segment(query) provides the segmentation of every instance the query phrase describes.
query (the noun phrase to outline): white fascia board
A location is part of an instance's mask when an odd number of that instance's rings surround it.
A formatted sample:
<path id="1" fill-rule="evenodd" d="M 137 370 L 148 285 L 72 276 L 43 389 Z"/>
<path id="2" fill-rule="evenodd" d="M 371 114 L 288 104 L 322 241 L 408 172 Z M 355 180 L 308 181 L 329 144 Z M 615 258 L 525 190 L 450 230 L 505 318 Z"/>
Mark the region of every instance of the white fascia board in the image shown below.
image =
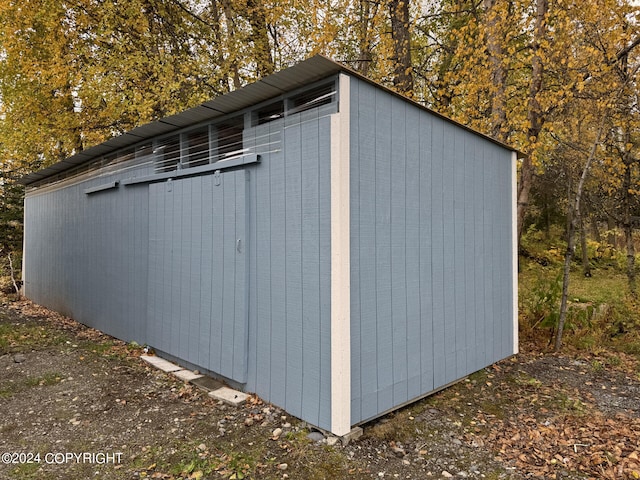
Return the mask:
<path id="1" fill-rule="evenodd" d="M 350 121 L 349 75 L 339 74 L 339 112 L 331 117 L 331 160 L 330 164 L 331 198 L 331 432 L 341 437 L 351 430 L 351 379 L 350 324 L 350 164 L 349 151 Z"/>

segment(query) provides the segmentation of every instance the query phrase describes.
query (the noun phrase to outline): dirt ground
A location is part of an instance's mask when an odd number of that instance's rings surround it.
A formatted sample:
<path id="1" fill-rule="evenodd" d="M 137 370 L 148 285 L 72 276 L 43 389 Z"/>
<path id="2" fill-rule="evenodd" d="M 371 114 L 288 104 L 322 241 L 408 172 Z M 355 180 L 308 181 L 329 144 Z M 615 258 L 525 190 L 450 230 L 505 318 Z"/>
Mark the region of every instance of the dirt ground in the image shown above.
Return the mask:
<path id="1" fill-rule="evenodd" d="M 254 397 L 237 409 L 217 402 L 201 391 L 141 362 L 141 347 L 128 345 L 30 303 L 2 301 L 0 312 L 0 479 L 187 479 L 285 479 L 381 479 L 475 478 L 498 479 L 551 478 L 576 479 L 640 479 L 640 371 L 634 358 L 610 354 L 587 358 L 526 352 L 481 371 L 435 395 L 364 426 L 364 436 L 346 445 L 311 429 L 307 424 Z"/>

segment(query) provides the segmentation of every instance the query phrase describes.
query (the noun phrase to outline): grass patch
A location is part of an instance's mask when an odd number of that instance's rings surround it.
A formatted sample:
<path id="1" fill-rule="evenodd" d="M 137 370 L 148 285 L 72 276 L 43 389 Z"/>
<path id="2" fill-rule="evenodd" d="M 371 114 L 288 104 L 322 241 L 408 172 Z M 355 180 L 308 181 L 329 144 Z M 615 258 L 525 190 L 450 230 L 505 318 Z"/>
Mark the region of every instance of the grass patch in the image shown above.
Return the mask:
<path id="1" fill-rule="evenodd" d="M 518 386 L 525 387 L 535 390 L 540 389 L 543 385 L 541 381 L 540 381 L 534 377 L 529 375 L 525 372 L 519 371 L 515 376 L 513 382 L 518 385 Z"/>
<path id="2" fill-rule="evenodd" d="M 105 356 L 110 357 L 114 356 L 112 351 L 115 344 L 114 340 L 107 339 L 102 340 L 89 340 L 80 342 L 78 345 L 82 349 L 100 356 Z"/>
<path id="3" fill-rule="evenodd" d="M 24 480 L 31 479 L 42 478 L 39 471 L 42 465 L 38 463 L 25 463 L 17 466 L 12 472 L 15 478 L 26 479 Z"/>
<path id="4" fill-rule="evenodd" d="M 607 351 L 620 352 L 633 355 L 640 359 L 640 304 L 628 292 L 627 276 L 616 268 L 593 268 L 591 277 L 584 277 L 580 269 L 575 267 L 571 272 L 568 300 L 569 306 L 563 343 L 572 348 L 595 355 L 600 355 Z M 519 310 L 521 339 L 534 341 L 539 347 L 548 346 L 549 339 L 558 319 L 561 289 L 559 288 L 561 265 L 543 266 L 529 259 L 521 258 L 519 278 Z"/>
<path id="5" fill-rule="evenodd" d="M 0 323 L 0 355 L 11 353 L 25 352 L 62 344 L 68 341 L 68 337 L 63 333 L 39 324 L 31 323 L 15 324 Z"/>
<path id="6" fill-rule="evenodd" d="M 8 398 L 20 392 L 33 387 L 54 385 L 60 382 L 63 377 L 60 373 L 52 372 L 36 377 L 29 377 L 20 381 L 16 382 L 5 383 L 0 389 L 0 398 Z"/>
<path id="7" fill-rule="evenodd" d="M 233 444 L 213 445 L 211 450 L 207 447 L 205 442 L 194 441 L 186 443 L 176 443 L 170 455 L 161 455 L 161 451 L 152 448 L 147 451 L 143 458 L 137 459 L 137 464 L 144 465 L 142 469 L 148 475 L 152 475 L 152 472 L 159 473 L 167 472 L 171 477 L 197 479 L 212 478 L 213 473 L 224 478 L 240 480 L 246 478 L 252 478 L 258 464 L 257 460 L 261 455 L 260 447 L 255 444 L 253 450 L 247 450 L 240 452 Z M 163 458 L 157 463 L 150 463 L 153 458 Z"/>
<path id="8" fill-rule="evenodd" d="M 50 372 L 43 375 L 39 377 L 30 377 L 26 379 L 24 383 L 26 387 L 47 386 L 54 385 L 60 382 L 63 377 L 61 374 L 54 372 Z"/>
<path id="9" fill-rule="evenodd" d="M 586 407 L 584 403 L 579 399 L 573 398 L 564 392 L 558 392 L 551 400 L 551 406 L 554 411 L 558 412 L 562 412 L 569 413 L 573 415 L 582 415 L 586 413 Z"/>
<path id="10" fill-rule="evenodd" d="M 416 424 L 409 417 L 413 416 L 409 409 L 401 409 L 386 416 L 367 430 L 367 436 L 379 441 L 392 441 L 404 443 L 416 436 Z"/>
<path id="11" fill-rule="evenodd" d="M 15 392 L 13 388 L 5 386 L 4 386 L 0 388 L 0 398 L 8 398 L 12 396 Z"/>
<path id="12" fill-rule="evenodd" d="M 356 473 L 362 473 L 362 468 L 359 469 L 353 465 L 349 465 L 345 458 L 330 447 L 327 447 L 319 451 L 311 449 L 298 450 L 298 454 L 292 457 L 298 467 L 300 478 L 304 478 L 310 480 L 318 480 L 342 478 L 353 478 Z"/>
<path id="13" fill-rule="evenodd" d="M 175 475 L 186 476 L 190 478 L 201 478 L 206 475 L 209 475 L 217 470 L 221 464 L 219 461 L 206 458 L 202 458 L 196 457 L 197 458 L 184 459 L 170 469 L 170 473 Z M 239 469 L 238 472 L 234 472 L 237 478 L 243 478 L 243 476 L 238 477 L 238 473 L 242 474 L 243 469 Z"/>

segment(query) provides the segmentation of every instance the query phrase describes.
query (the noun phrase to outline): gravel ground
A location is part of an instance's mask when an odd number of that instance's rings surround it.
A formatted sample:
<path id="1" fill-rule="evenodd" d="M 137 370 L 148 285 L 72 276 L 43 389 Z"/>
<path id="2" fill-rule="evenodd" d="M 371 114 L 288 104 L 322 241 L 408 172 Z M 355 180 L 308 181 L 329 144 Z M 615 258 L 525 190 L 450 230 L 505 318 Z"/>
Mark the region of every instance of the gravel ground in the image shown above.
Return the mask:
<path id="1" fill-rule="evenodd" d="M 108 479 L 166 478 L 334 479 L 334 478 L 486 478 L 488 479 L 552 478 L 610 478 L 597 476 L 597 467 L 607 474 L 607 464 L 591 464 L 596 452 L 589 451 L 588 463 L 560 451 L 546 449 L 533 440 L 520 440 L 551 421 L 545 428 L 552 433 L 553 425 L 587 424 L 592 418 L 627 424 L 640 416 L 638 373 L 611 370 L 588 359 L 522 354 L 471 376 L 471 377 L 442 392 L 364 426 L 364 436 L 346 445 L 311 428 L 283 411 L 254 397 L 240 407 L 227 406 L 212 399 L 206 393 L 150 366 L 138 358 L 142 351 L 27 302 L 6 302 L 0 308 L 0 479 Z M 618 462 L 611 461 L 621 474 L 614 478 L 635 478 L 633 458 L 640 445 L 634 429 L 625 437 Z M 552 463 L 558 451 L 562 461 Z"/>

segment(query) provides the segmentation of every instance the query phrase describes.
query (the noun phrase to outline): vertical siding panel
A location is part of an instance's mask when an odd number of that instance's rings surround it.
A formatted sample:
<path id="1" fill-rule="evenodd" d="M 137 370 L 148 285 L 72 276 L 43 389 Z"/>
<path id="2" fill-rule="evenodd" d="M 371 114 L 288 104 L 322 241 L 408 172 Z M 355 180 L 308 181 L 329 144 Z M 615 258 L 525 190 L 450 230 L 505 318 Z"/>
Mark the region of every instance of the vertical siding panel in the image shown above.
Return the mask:
<path id="1" fill-rule="evenodd" d="M 224 221 L 224 191 L 226 180 L 225 175 L 220 175 L 218 184 L 214 183 L 211 193 L 211 202 L 213 209 L 213 219 L 212 242 L 213 250 L 212 277 L 211 328 L 209 366 L 212 371 L 221 372 L 222 368 L 222 355 L 223 341 L 222 334 L 223 328 L 225 284 L 228 280 L 225 276 L 225 255 L 224 248 L 225 228 L 229 228 Z"/>
<path id="2" fill-rule="evenodd" d="M 474 221 L 475 192 L 477 156 L 481 146 L 477 137 L 467 132 L 465 136 L 465 158 L 464 165 L 465 187 L 464 230 L 465 256 L 465 289 L 466 349 L 466 359 L 465 372 L 473 372 L 482 366 L 478 359 L 476 322 L 476 313 L 477 304 L 475 296 L 475 246 L 478 240 L 475 236 Z"/>
<path id="3" fill-rule="evenodd" d="M 236 296 L 236 238 L 236 185 L 234 172 L 224 172 L 222 176 L 222 212 L 221 219 L 223 226 L 223 231 L 221 251 L 223 259 L 222 317 L 221 340 L 221 355 L 220 372 L 229 376 L 233 369 L 234 347 Z"/>
<path id="4" fill-rule="evenodd" d="M 171 282 L 172 278 L 171 274 L 172 270 L 172 232 L 168 219 L 173 216 L 172 205 L 173 193 L 168 193 L 169 184 L 163 183 L 158 185 L 160 194 L 159 218 L 161 241 L 162 268 L 159 293 L 160 297 L 160 312 L 163 326 L 161 342 L 159 348 L 164 351 L 170 351 L 171 347 L 170 342 L 173 336 L 172 327 L 172 307 L 173 295 Z"/>
<path id="5" fill-rule="evenodd" d="M 122 281 L 122 274 L 127 274 L 127 268 L 123 265 L 126 255 L 123 246 L 123 238 L 128 233 L 125 225 L 126 219 L 125 209 L 122 195 L 109 195 L 111 202 L 111 207 L 115 207 L 115 228 L 110 232 L 112 241 L 109 251 L 111 258 L 109 282 L 110 286 L 109 292 L 112 303 L 110 310 L 115 314 L 109 318 L 105 318 L 105 323 L 111 325 L 111 331 L 116 337 L 120 338 L 127 339 L 127 334 L 124 324 L 123 317 L 126 305 L 126 295 L 124 291 L 127 282 Z M 68 239 L 69 231 L 73 230 L 73 220 L 69 218 L 71 227 L 66 233 Z M 73 213 L 74 209 L 69 207 L 69 212 Z M 71 260 L 68 265 L 74 265 Z M 107 194 L 103 197 L 107 198 Z"/>
<path id="6" fill-rule="evenodd" d="M 169 276 L 165 279 L 170 286 L 171 298 L 171 314 L 169 318 L 171 337 L 166 340 L 170 349 L 166 351 L 173 353 L 177 356 L 182 357 L 182 341 L 183 333 L 181 304 L 182 284 L 182 279 L 181 270 L 183 257 L 182 252 L 183 247 L 181 234 L 183 226 L 182 217 L 182 192 L 181 183 L 177 181 L 171 181 L 167 186 L 171 191 L 171 195 L 168 196 L 166 207 L 170 213 L 168 216 L 169 221 L 165 223 L 169 233 L 168 237 L 169 243 L 167 247 L 171 260 L 169 272 L 164 272 Z"/>
<path id="7" fill-rule="evenodd" d="M 159 349 L 163 326 L 160 317 L 158 292 L 159 288 L 159 281 L 162 277 L 161 272 L 160 238 L 158 212 L 158 203 L 157 184 L 153 184 L 148 186 L 149 196 L 149 217 L 148 266 L 147 324 L 146 342 Z"/>
<path id="8" fill-rule="evenodd" d="M 181 330 L 181 357 L 193 363 L 195 350 L 197 344 L 191 344 L 191 329 L 194 305 L 191 302 L 191 296 L 196 285 L 192 270 L 192 257 L 198 254 L 193 250 L 194 246 L 192 237 L 195 227 L 194 223 L 195 219 L 192 214 L 193 202 L 193 193 L 194 179 L 184 179 L 175 182 L 180 185 L 181 193 L 181 216 L 182 224 L 180 230 L 180 235 L 175 240 L 181 244 L 180 276 L 181 280 L 180 285 L 181 290 L 180 297 L 180 315 L 179 319 Z"/>
<path id="9" fill-rule="evenodd" d="M 96 317 L 92 319 L 93 326 L 97 325 L 104 321 L 104 330 L 115 335 L 119 335 L 119 325 L 113 320 L 121 316 L 121 301 L 119 297 L 121 281 L 116 285 L 112 283 L 116 277 L 115 271 L 120 261 L 118 256 L 120 240 L 116 232 L 122 232 L 121 219 L 121 214 L 119 210 L 120 202 L 119 198 L 110 198 L 103 194 L 103 209 L 111 211 L 109 228 L 105 232 L 106 243 L 105 248 L 100 254 L 104 259 L 105 284 L 102 292 L 104 307 Z M 71 228 L 69 204 L 68 206 L 69 195 L 61 196 L 61 205 L 64 212 L 64 225 L 60 235 L 64 245 L 69 245 L 69 239 L 68 232 Z M 62 273 L 61 277 L 65 290 L 69 288 L 68 282 L 64 277 L 68 275 L 71 262 L 70 256 L 64 255 L 61 267 Z M 65 297 L 64 304 L 65 314 L 70 315 L 68 303 L 69 299 Z M 112 312 L 112 318 L 105 318 L 105 312 Z"/>
<path id="10" fill-rule="evenodd" d="M 303 123 L 301 127 L 302 148 L 301 153 L 301 223 L 302 289 L 301 293 L 302 303 L 302 323 L 303 375 L 301 380 L 302 390 L 302 417 L 319 422 L 321 373 L 320 322 L 320 270 L 319 259 L 320 253 L 319 234 L 319 170 L 326 167 L 319 161 L 319 135 L 317 119 Z"/>
<path id="11" fill-rule="evenodd" d="M 464 159 L 462 163 L 464 188 L 463 219 L 463 238 L 464 246 L 462 254 L 464 261 L 464 267 L 463 290 L 464 294 L 463 305 L 463 325 L 465 337 L 464 350 L 464 355 L 459 364 L 459 368 L 466 372 L 475 371 L 474 367 L 477 363 L 475 345 L 476 336 L 475 317 L 475 291 L 474 286 L 475 266 L 474 244 L 475 244 L 473 219 L 474 165 L 478 149 L 475 135 L 465 131 L 463 137 L 464 147 Z"/>
<path id="12" fill-rule="evenodd" d="M 300 415 L 302 403 L 303 353 L 302 348 L 303 332 L 302 321 L 303 317 L 302 264 L 302 247 L 301 242 L 302 234 L 301 199 L 301 160 L 302 142 L 308 140 L 301 137 L 301 127 L 299 123 L 288 127 L 286 131 L 285 158 L 285 180 L 286 188 L 285 193 L 286 215 L 285 241 L 286 257 L 286 330 L 287 346 L 285 402 L 285 409 L 295 415 Z M 300 118 L 303 122 L 307 120 L 309 115 L 302 114 Z"/>
<path id="13" fill-rule="evenodd" d="M 407 330 L 406 334 L 407 344 L 406 348 L 408 376 L 407 399 L 414 398 L 422 393 L 421 384 L 422 369 L 421 354 L 421 342 L 422 332 L 420 286 L 420 269 L 424 268 L 420 254 L 420 238 L 421 212 L 420 183 L 422 179 L 420 152 L 420 116 L 418 110 L 414 108 L 405 108 L 405 135 L 406 163 L 404 183 L 405 183 L 406 221 L 405 235 L 406 249 L 405 263 L 406 275 Z M 425 237 L 425 241 L 431 241 Z"/>
<path id="14" fill-rule="evenodd" d="M 218 274 L 212 269 L 213 256 L 218 254 L 217 246 L 213 242 L 213 227 L 214 208 L 212 200 L 213 179 L 211 175 L 202 176 L 202 190 L 200 196 L 201 228 L 201 259 L 201 285 L 200 308 L 198 352 L 198 365 L 209 366 L 210 362 L 212 310 L 213 277 Z"/>
<path id="15" fill-rule="evenodd" d="M 484 219 L 483 194 L 486 163 L 484 156 L 484 142 L 478 142 L 477 149 L 477 155 L 473 164 L 473 204 L 471 208 L 473 213 L 474 247 L 474 280 L 475 302 L 474 306 L 475 320 L 475 342 L 474 347 L 477 365 L 487 365 L 486 330 L 485 325 L 486 321 L 484 292 L 485 250 L 483 227 Z"/>
<path id="16" fill-rule="evenodd" d="M 391 166 L 391 120 L 389 114 L 391 110 L 391 97 L 385 92 L 376 89 L 376 135 L 375 140 L 376 152 L 375 179 L 376 195 L 375 199 L 376 217 L 376 254 L 375 258 L 377 269 L 376 295 L 377 317 L 377 358 L 378 380 L 378 408 L 383 411 L 392 407 L 393 403 L 393 343 L 391 291 L 391 190 L 390 186 Z"/>
<path id="17" fill-rule="evenodd" d="M 192 361 L 192 349 L 190 345 L 190 332 L 192 309 L 190 302 L 191 292 L 194 286 L 191 273 L 191 261 L 193 244 L 190 237 L 193 231 L 193 219 L 191 214 L 192 198 L 192 179 L 174 180 L 177 187 L 179 184 L 180 198 L 180 208 L 179 212 L 181 225 L 176 235 L 175 242 L 180 245 L 179 251 L 180 265 L 178 273 L 180 280 L 179 307 L 179 316 L 176 320 L 180 326 L 180 357 L 188 361 Z"/>
<path id="18" fill-rule="evenodd" d="M 203 184 L 203 177 L 195 177 L 189 180 L 189 189 L 191 194 L 190 207 L 190 229 L 189 238 L 184 240 L 190 244 L 189 260 L 190 266 L 190 276 L 189 280 L 190 290 L 187 295 L 189 302 L 189 338 L 188 343 L 189 361 L 195 364 L 199 364 L 201 354 L 200 349 L 200 332 L 202 301 L 203 277 L 202 266 L 205 248 L 202 242 L 202 233 L 204 221 L 202 208 Z"/>
<path id="19" fill-rule="evenodd" d="M 168 187 L 165 182 L 157 185 L 158 189 L 158 220 L 160 240 L 159 245 L 159 250 L 161 257 L 160 265 L 162 265 L 161 274 L 158 287 L 159 305 L 158 310 L 162 324 L 162 334 L 156 347 L 163 351 L 169 351 L 169 342 L 172 336 L 171 327 L 172 306 L 171 281 L 170 273 L 171 269 L 171 234 L 167 220 L 172 213 L 169 209 L 169 204 L 166 192 Z"/>
<path id="20" fill-rule="evenodd" d="M 453 262 L 454 272 L 453 276 L 454 306 L 455 342 L 453 346 L 455 353 L 455 372 L 452 380 L 463 377 L 466 366 L 466 340 L 465 295 L 465 271 L 466 267 L 465 250 L 465 174 L 464 170 L 465 162 L 465 131 L 448 126 L 448 130 L 452 131 L 453 135 L 451 137 L 454 155 L 453 162 L 454 185 L 453 190 L 453 213 L 454 257 Z"/>
<path id="21" fill-rule="evenodd" d="M 64 245 L 71 246 L 71 248 L 65 248 L 63 251 L 64 262 L 63 260 L 63 275 L 60 279 L 67 291 L 73 292 L 72 278 L 74 274 L 74 262 L 72 252 L 76 247 L 76 242 L 71 233 L 74 228 L 74 219 L 75 209 L 72 203 L 72 195 L 67 195 L 63 197 L 63 207 L 65 214 L 65 227 L 63 231 Z M 67 315 L 71 315 L 72 311 L 73 293 L 64 301 Z M 115 238 L 115 232 L 111 233 Z M 115 242 L 120 239 L 114 238 Z"/>
<path id="22" fill-rule="evenodd" d="M 321 382 L 320 387 L 320 409 L 318 426 L 329 429 L 331 425 L 331 293 L 331 201 L 330 163 L 331 159 L 330 140 L 331 127 L 329 116 L 324 116 L 318 121 L 319 144 L 319 159 L 320 165 L 318 181 L 319 185 L 319 209 L 320 255 L 319 259 L 320 269 L 320 355 L 321 360 L 320 373 Z"/>
<path id="23" fill-rule="evenodd" d="M 224 320 L 232 323 L 233 341 L 232 345 L 233 353 L 231 358 L 233 363 L 228 371 L 230 377 L 240 382 L 246 382 L 247 325 L 248 318 L 246 308 L 246 272 L 247 250 L 246 246 L 247 208 L 246 186 L 247 176 L 246 170 L 239 170 L 231 173 L 232 177 L 235 181 L 235 194 L 234 203 L 230 208 L 234 213 L 235 226 L 233 263 L 235 268 L 234 279 L 234 315 Z"/>
<path id="24" fill-rule="evenodd" d="M 187 303 L 183 300 L 184 290 L 188 288 L 188 268 L 185 264 L 186 258 L 186 245 L 182 234 L 188 227 L 188 219 L 184 218 L 186 197 L 183 181 L 173 180 L 172 185 L 173 216 L 171 218 L 171 236 L 172 268 L 170 274 L 173 294 L 171 323 L 172 327 L 171 352 L 183 359 L 187 349 L 188 331 L 185 324 Z"/>
<path id="25" fill-rule="evenodd" d="M 39 264 L 47 266 L 40 271 L 34 263 L 35 276 L 40 282 L 37 287 L 38 295 L 34 298 L 40 298 L 39 302 L 45 304 L 50 301 L 45 295 L 43 286 L 49 284 L 49 280 L 50 272 L 53 266 L 51 261 L 48 265 L 45 258 L 52 258 L 50 251 L 55 245 L 53 236 L 53 232 L 45 217 L 44 199 L 48 196 L 45 194 L 39 196 L 38 215 L 42 222 L 42 226 L 39 233 L 43 238 L 47 238 L 48 242 L 44 242 L 39 248 L 34 246 L 33 253 L 40 253 L 39 258 Z M 55 209 L 51 214 L 51 216 L 55 215 Z M 50 201 L 48 205 L 53 205 Z"/>
<path id="26" fill-rule="evenodd" d="M 135 294 L 137 277 L 136 266 L 136 244 L 137 230 L 135 222 L 136 216 L 136 207 L 134 203 L 135 199 L 134 191 L 130 190 L 122 195 L 117 195 L 123 198 L 123 208 L 126 213 L 125 232 L 122 236 L 123 237 L 122 246 L 124 253 L 123 257 L 126 262 L 125 266 L 128 279 L 127 285 L 125 289 L 126 301 L 126 307 L 123 313 L 122 318 L 123 325 L 126 330 L 127 334 L 126 340 L 130 341 L 133 340 L 138 341 L 137 331 L 138 329 L 138 323 L 134 316 L 136 312 L 136 303 Z M 81 220 L 83 212 L 79 211 L 77 219 Z M 81 202 L 77 202 L 79 206 L 82 206 Z"/>
<path id="27" fill-rule="evenodd" d="M 247 222 L 248 228 L 246 245 L 247 247 L 248 263 L 246 267 L 247 273 L 246 279 L 248 288 L 247 297 L 247 317 L 248 321 L 247 330 L 247 382 L 246 387 L 248 392 L 256 392 L 257 372 L 257 359 L 258 337 L 257 330 L 258 326 L 257 309 L 257 260 L 256 233 L 257 227 L 256 210 L 256 192 L 257 170 L 260 166 L 255 166 L 248 171 L 246 195 L 247 209 Z M 244 131 L 244 146 L 255 151 L 256 141 L 256 129 L 252 128 Z M 259 157 L 263 159 L 264 155 Z"/>
<path id="28" fill-rule="evenodd" d="M 60 209 L 62 221 L 59 229 L 59 233 L 62 245 L 70 245 L 69 239 L 67 233 L 70 228 L 70 214 L 68 202 L 69 198 L 69 194 L 59 197 L 60 203 Z M 65 248 L 60 253 L 62 260 L 59 265 L 60 273 L 58 280 L 61 284 L 64 291 L 70 291 L 68 283 L 69 273 L 69 267 L 71 264 L 71 258 L 69 254 L 69 249 Z M 69 303 L 69 296 L 59 297 L 58 301 L 60 304 L 62 312 L 66 315 L 70 315 L 68 301 Z M 109 234 L 110 241 L 112 239 L 113 229 Z"/>
<path id="29" fill-rule="evenodd" d="M 142 273 L 146 273 L 144 288 L 141 292 L 145 299 L 141 306 L 142 312 L 145 316 L 145 323 L 142 338 L 144 343 L 158 347 L 157 341 L 161 337 L 162 325 L 158 313 L 157 289 L 161 267 L 161 257 L 159 251 L 159 224 L 157 220 L 157 191 L 154 185 L 141 185 L 136 189 L 144 199 L 146 211 L 146 217 L 140 220 L 145 224 L 139 228 L 146 230 L 146 238 L 140 238 L 140 255 L 144 255 L 144 259 L 139 261 L 144 262 L 146 266 Z"/>
<path id="30" fill-rule="evenodd" d="M 360 308 L 361 293 L 359 280 L 360 276 L 360 264 L 359 260 L 360 254 L 360 208 L 359 203 L 360 189 L 359 126 L 359 89 L 360 81 L 351 78 L 349 95 L 350 105 L 350 138 L 349 142 L 350 174 L 350 279 L 351 294 L 350 303 L 351 320 L 350 327 L 351 341 L 350 345 L 351 357 L 351 423 L 356 423 L 362 419 L 361 405 L 362 401 L 361 382 L 362 361 L 361 342 L 361 330 L 362 318 Z"/>
<path id="31" fill-rule="evenodd" d="M 433 338 L 432 342 L 433 350 L 434 386 L 440 386 L 447 383 L 447 359 L 451 365 L 453 359 L 447 358 L 446 351 L 452 347 L 452 334 L 447 331 L 450 327 L 453 320 L 451 309 L 445 305 L 449 301 L 445 295 L 449 294 L 453 285 L 444 283 L 450 281 L 449 264 L 451 255 L 449 251 L 445 257 L 445 249 L 450 249 L 452 244 L 449 229 L 445 229 L 445 225 L 451 217 L 450 208 L 450 195 L 445 196 L 446 192 L 452 190 L 450 183 L 445 176 L 449 174 L 450 168 L 450 159 L 445 157 L 444 121 L 432 117 L 432 148 L 431 152 L 432 166 L 431 198 L 432 204 L 432 260 Z"/>
<path id="32" fill-rule="evenodd" d="M 500 284 L 500 273 L 499 254 L 501 246 L 500 243 L 500 219 L 497 214 L 499 209 L 495 208 L 492 214 L 493 241 L 491 250 L 492 266 L 491 272 L 492 276 L 492 284 L 493 316 L 498 317 L 501 312 L 501 302 L 497 295 Z M 499 174 L 495 161 L 492 161 L 491 170 L 492 174 L 491 183 L 491 203 L 496 206 L 501 199 L 500 191 Z M 494 349 L 493 354 L 495 357 L 501 355 L 502 343 L 502 333 L 503 327 L 500 322 L 493 322 L 493 345 Z"/>
<path id="33" fill-rule="evenodd" d="M 407 314 L 406 241 L 407 237 L 406 226 L 406 133 L 405 114 L 406 104 L 403 100 L 393 97 L 391 105 L 391 148 L 390 189 L 391 211 L 390 224 L 391 246 L 390 250 L 391 298 L 392 355 L 393 361 L 393 404 L 397 405 L 406 402 L 408 398 L 407 335 Z"/>
<path id="34" fill-rule="evenodd" d="M 108 198 L 111 196 L 103 195 L 101 199 L 102 206 L 100 210 L 109 212 L 108 218 L 109 222 L 105 230 L 104 240 L 104 248 L 99 254 L 102 258 L 104 276 L 102 292 L 102 297 L 103 307 L 98 315 L 92 319 L 94 326 L 104 322 L 104 330 L 108 333 L 114 333 L 114 323 L 112 319 L 104 317 L 105 313 L 109 312 L 115 317 L 120 317 L 120 311 L 115 312 L 114 310 L 119 310 L 121 302 L 117 298 L 118 296 L 116 292 L 119 291 L 119 285 L 114 285 L 113 283 L 116 276 L 114 272 L 117 267 L 118 258 L 116 255 L 118 251 L 118 243 L 119 241 L 115 233 L 121 231 L 120 220 L 120 214 L 118 207 L 119 202 L 117 198 Z"/>
<path id="35" fill-rule="evenodd" d="M 285 405 L 286 369 L 286 358 L 288 343 L 286 335 L 286 250 L 285 246 L 286 230 L 285 178 L 284 159 L 283 153 L 270 156 L 270 176 L 271 198 L 270 214 L 271 218 L 271 249 L 270 253 L 271 265 L 271 317 L 272 321 L 271 346 L 271 401 L 280 405 Z M 284 150 L 289 142 L 285 128 L 284 139 Z"/>
<path id="36" fill-rule="evenodd" d="M 432 170 L 434 163 L 441 165 L 441 159 L 435 159 L 433 155 L 432 137 L 433 133 L 432 120 L 430 116 L 420 115 L 418 121 L 408 121 L 408 125 L 415 124 L 419 130 L 412 136 L 419 139 L 417 145 L 419 149 L 418 156 L 419 164 L 411 167 L 416 169 L 408 175 L 408 182 L 416 181 L 418 190 L 418 205 L 412 209 L 411 216 L 415 218 L 417 225 L 416 240 L 418 261 L 410 261 L 411 268 L 417 268 L 415 283 L 413 287 L 417 289 L 418 327 L 409 333 L 409 338 L 417 343 L 419 368 L 415 368 L 421 377 L 409 385 L 420 391 L 415 393 L 410 393 L 411 397 L 433 389 L 434 377 L 434 348 L 433 275 L 432 266 L 435 258 L 441 262 L 441 249 L 434 258 L 432 250 L 434 243 L 442 246 L 442 233 L 440 228 L 439 241 L 435 243 L 432 224 L 435 218 L 441 221 L 442 215 L 441 193 L 439 193 L 440 202 L 432 202 L 432 195 L 435 191 L 432 187 Z M 439 208 L 439 215 L 434 214 L 435 208 Z M 437 184 L 441 185 L 441 174 Z"/>
<path id="37" fill-rule="evenodd" d="M 126 318 L 128 302 L 128 281 L 122 281 L 122 275 L 128 276 L 129 272 L 130 264 L 125 265 L 127 258 L 127 250 L 124 246 L 124 241 L 130 233 L 127 224 L 127 219 L 130 209 L 125 204 L 125 195 L 108 195 L 112 198 L 112 202 L 116 204 L 117 226 L 112 233 L 114 237 L 111 251 L 113 260 L 112 265 L 112 276 L 109 281 L 112 286 L 111 293 L 116 295 L 112 299 L 119 311 L 106 321 L 113 325 L 114 336 L 126 340 L 130 338 L 125 319 Z M 71 230 L 75 230 L 75 225 Z M 111 310 L 115 309 L 112 305 Z"/>
<path id="38" fill-rule="evenodd" d="M 494 240 L 495 225 L 493 225 L 494 218 L 494 211 L 485 208 L 483 217 L 484 219 L 484 236 L 485 256 L 488 260 L 484 279 L 485 283 L 484 294 L 488 300 L 485 304 L 485 328 L 487 339 L 486 345 L 487 345 L 488 358 L 492 358 L 496 355 L 495 346 L 496 332 L 494 328 L 494 320 L 495 316 L 494 307 L 494 300 L 495 294 L 493 281 L 494 257 L 495 238 Z M 485 164 L 484 187 L 483 191 L 484 203 L 490 205 L 494 203 L 495 186 L 494 183 L 495 178 L 494 163 L 489 150 L 485 147 Z"/>
<path id="39" fill-rule="evenodd" d="M 147 337 L 148 305 L 146 301 L 147 297 L 147 291 L 149 278 L 148 273 L 149 269 L 148 256 L 149 247 L 148 243 L 149 237 L 149 189 L 147 185 L 137 187 L 132 190 L 134 197 L 135 212 L 134 227 L 136 232 L 134 261 L 135 269 L 135 287 L 136 306 L 133 320 L 138 328 L 136 341 L 140 344 L 148 343 Z"/>
<path id="40" fill-rule="evenodd" d="M 360 303 L 360 326 L 361 406 L 361 420 L 369 418 L 379 412 L 377 394 L 379 386 L 377 372 L 377 340 L 378 336 L 376 298 L 376 180 L 376 167 L 375 132 L 376 114 L 375 89 L 371 86 L 359 81 L 358 126 L 359 166 L 359 196 L 358 200 L 359 216 L 359 254 L 358 261 L 359 267 Z"/>
<path id="41" fill-rule="evenodd" d="M 172 183 L 164 183 L 163 208 L 163 216 L 164 237 L 163 235 L 164 252 L 166 256 L 166 262 L 163 274 L 163 288 L 162 292 L 166 297 L 165 302 L 167 306 L 163 313 L 165 329 L 163 338 L 165 351 L 169 352 L 174 351 L 178 354 L 176 342 L 179 342 L 179 326 L 175 320 L 179 306 L 176 307 L 179 301 L 179 292 L 176 288 L 175 272 L 178 271 L 179 265 L 176 258 L 177 254 L 176 250 L 179 246 L 175 244 L 175 232 L 176 202 L 175 198 L 177 193 L 173 187 Z"/>
<path id="42" fill-rule="evenodd" d="M 256 229 L 255 242 L 256 254 L 255 258 L 256 266 L 255 276 L 256 280 L 256 360 L 256 391 L 267 399 L 271 399 L 271 338 L 272 334 L 271 299 L 271 220 L 270 216 L 271 204 L 270 178 L 271 160 L 274 154 L 265 154 L 256 170 L 256 178 L 255 182 L 256 200 L 255 207 Z M 269 127 L 272 122 L 260 127 L 256 127 L 256 135 L 260 136 L 269 132 Z"/>
<path id="43" fill-rule="evenodd" d="M 118 306 L 118 312 L 110 320 L 114 326 L 115 336 L 129 341 L 131 334 L 126 321 L 129 309 L 130 273 L 131 263 L 128 262 L 130 249 L 124 248 L 125 240 L 128 240 L 132 230 L 128 228 L 130 209 L 125 203 L 125 195 L 109 195 L 115 201 L 118 214 L 117 230 L 114 233 L 114 244 L 115 249 L 114 262 L 114 276 L 112 280 L 116 280 L 115 296 L 114 300 Z M 78 231 L 75 219 L 72 222 L 71 231 Z M 75 215 L 77 215 L 77 205 L 70 210 Z M 75 258 L 72 264 L 73 274 L 75 274 Z M 120 278 L 119 282 L 115 279 Z"/>

